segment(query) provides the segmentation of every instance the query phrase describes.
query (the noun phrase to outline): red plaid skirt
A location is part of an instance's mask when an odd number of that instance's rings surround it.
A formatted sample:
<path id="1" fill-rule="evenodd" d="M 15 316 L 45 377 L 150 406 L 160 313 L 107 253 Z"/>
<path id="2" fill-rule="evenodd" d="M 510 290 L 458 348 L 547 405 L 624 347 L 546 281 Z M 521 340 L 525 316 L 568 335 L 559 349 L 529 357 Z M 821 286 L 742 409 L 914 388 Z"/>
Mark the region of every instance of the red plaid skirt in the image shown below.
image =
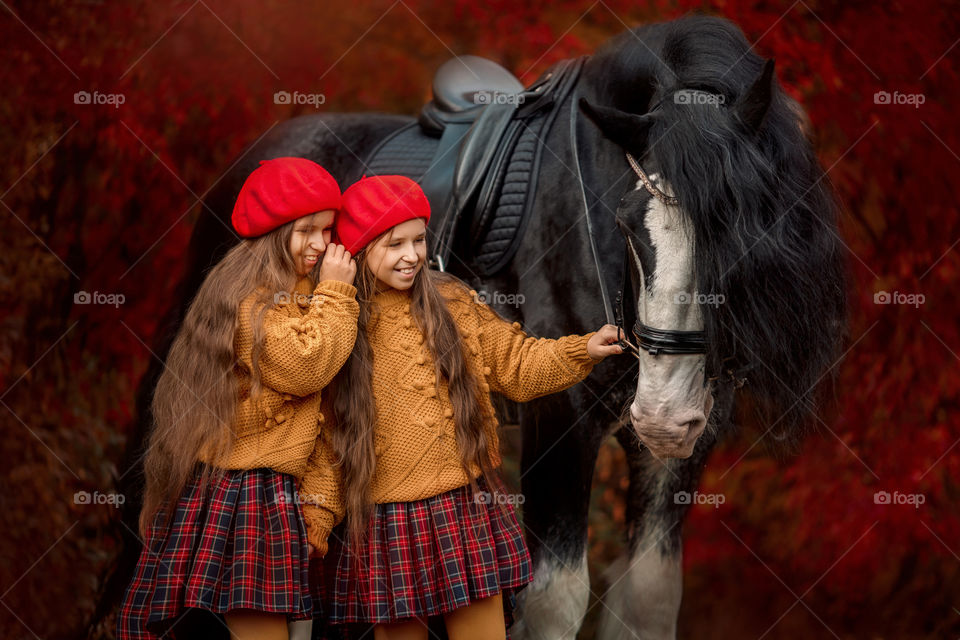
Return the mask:
<path id="1" fill-rule="evenodd" d="M 296 500 L 296 484 L 292 476 L 261 468 L 243 471 L 227 471 L 222 480 L 203 492 L 198 489 L 199 477 L 195 477 L 179 500 L 173 518 L 161 528 L 162 514 L 155 521 L 139 559 L 135 576 L 128 588 L 117 620 L 117 639 L 124 640 L 155 638 L 166 633 L 176 637 L 174 626 L 192 607 L 220 614 L 239 608 L 286 614 L 290 620 L 311 618 L 312 610 L 308 573 L 309 564 L 305 522 Z"/>
<path id="2" fill-rule="evenodd" d="M 513 506 L 495 504 L 490 500 L 475 499 L 467 485 L 421 501 L 379 504 L 375 506 L 367 537 L 357 550 L 344 541 L 342 528 L 335 529 L 330 541 L 330 552 L 324 560 L 326 588 L 314 582 L 316 601 L 322 599 L 331 624 L 393 622 L 405 619 L 443 614 L 481 599 L 501 593 L 507 606 L 513 592 L 532 580 L 530 559 Z"/>

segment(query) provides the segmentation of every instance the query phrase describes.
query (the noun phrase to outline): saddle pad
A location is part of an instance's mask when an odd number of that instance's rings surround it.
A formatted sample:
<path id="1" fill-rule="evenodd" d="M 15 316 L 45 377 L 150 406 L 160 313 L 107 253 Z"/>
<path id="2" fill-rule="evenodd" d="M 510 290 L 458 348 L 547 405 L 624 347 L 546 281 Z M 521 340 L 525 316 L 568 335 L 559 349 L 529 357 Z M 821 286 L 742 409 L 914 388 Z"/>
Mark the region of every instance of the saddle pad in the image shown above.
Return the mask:
<path id="1" fill-rule="evenodd" d="M 367 175 L 388 175 L 393 174 L 406 176 L 416 181 L 420 180 L 431 164 L 440 140 L 423 134 L 418 124 L 413 122 L 394 133 L 383 141 L 373 153 L 367 165 Z"/>

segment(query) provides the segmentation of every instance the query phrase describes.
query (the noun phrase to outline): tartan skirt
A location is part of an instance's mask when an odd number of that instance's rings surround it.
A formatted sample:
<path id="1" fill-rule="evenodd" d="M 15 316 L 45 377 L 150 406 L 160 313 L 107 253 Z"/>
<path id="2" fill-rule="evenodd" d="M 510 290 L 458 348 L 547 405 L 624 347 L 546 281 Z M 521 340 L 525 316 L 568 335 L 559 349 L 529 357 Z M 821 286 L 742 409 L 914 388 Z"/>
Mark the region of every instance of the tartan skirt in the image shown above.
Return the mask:
<path id="1" fill-rule="evenodd" d="M 530 557 L 512 504 L 494 504 L 480 477 L 479 488 L 488 499 L 475 499 L 468 485 L 419 501 L 376 504 L 373 511 L 367 535 L 358 549 L 344 539 L 342 527 L 335 529 L 330 539 L 330 552 L 324 562 L 325 579 L 314 582 L 316 600 L 323 600 L 329 624 L 394 622 L 415 617 L 442 615 L 477 600 L 503 593 L 508 623 L 513 592 L 529 583 L 532 578 Z"/>
<path id="2" fill-rule="evenodd" d="M 117 619 L 117 639 L 124 640 L 155 638 L 169 632 L 176 638 L 175 624 L 193 608 L 221 614 L 234 609 L 252 609 L 266 612 L 287 614 L 289 620 L 309 619 L 312 615 L 312 601 L 309 589 L 309 552 L 303 515 L 296 499 L 297 489 L 294 477 L 265 468 L 226 471 L 222 480 L 201 491 L 197 474 L 179 499 L 173 517 L 165 525 L 161 513 L 154 522 L 138 561 L 135 576 L 128 588 Z"/>

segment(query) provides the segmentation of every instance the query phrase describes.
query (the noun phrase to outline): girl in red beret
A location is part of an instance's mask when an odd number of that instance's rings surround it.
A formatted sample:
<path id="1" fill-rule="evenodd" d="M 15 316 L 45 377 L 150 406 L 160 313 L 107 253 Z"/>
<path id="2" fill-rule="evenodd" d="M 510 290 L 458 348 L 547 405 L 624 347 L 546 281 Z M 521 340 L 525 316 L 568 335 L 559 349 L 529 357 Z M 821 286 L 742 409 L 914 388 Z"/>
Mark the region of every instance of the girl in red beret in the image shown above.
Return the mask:
<path id="1" fill-rule="evenodd" d="M 401 175 L 364 178 L 344 192 L 343 210 L 334 227 L 339 238 L 358 261 L 357 289 L 360 308 L 356 345 L 320 408 L 331 428 L 321 433 L 303 481 L 303 491 L 320 499 L 304 506 L 309 540 L 321 555 L 329 549 L 324 572 L 333 577 L 324 588 L 331 624 L 373 623 L 375 639 L 427 639 L 427 617 L 441 615 L 451 640 L 493 639 L 506 637 L 504 598 L 531 581 L 530 559 L 514 509 L 523 498 L 507 493 L 498 477 L 500 458 L 496 419 L 489 394 L 496 391 L 520 402 L 568 388 L 586 377 L 600 359 L 619 352 L 616 327 L 608 324 L 596 332 L 551 340 L 526 336 L 518 323 L 507 323 L 459 280 L 426 267 L 426 227 L 430 214 L 428 201 L 417 184 Z M 346 536 L 330 535 L 334 525 L 345 519 Z"/>
<path id="2" fill-rule="evenodd" d="M 172 344 L 152 402 L 153 427 L 145 454 L 145 493 L 140 525 L 144 546 L 118 618 L 117 635 L 121 640 L 166 637 L 214 637 L 228 633 L 237 638 L 288 638 L 288 622 L 313 617 L 308 581 L 309 547 L 296 483 L 302 475 L 322 424 L 318 419 L 319 393 L 341 367 L 354 345 L 358 308 L 352 283 L 357 269 L 345 247 L 329 243 L 334 217 L 341 206 L 341 192 L 335 180 L 320 165 L 301 158 L 279 158 L 263 162 L 243 184 L 231 219 L 242 240 L 210 271 L 189 307 L 182 326 Z"/>

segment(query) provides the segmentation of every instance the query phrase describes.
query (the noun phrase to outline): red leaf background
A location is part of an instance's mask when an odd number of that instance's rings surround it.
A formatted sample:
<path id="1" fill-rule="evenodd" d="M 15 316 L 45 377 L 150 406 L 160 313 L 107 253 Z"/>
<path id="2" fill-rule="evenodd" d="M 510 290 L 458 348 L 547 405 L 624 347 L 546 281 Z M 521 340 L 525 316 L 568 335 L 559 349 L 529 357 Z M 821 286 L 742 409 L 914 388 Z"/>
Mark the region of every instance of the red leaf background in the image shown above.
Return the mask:
<path id="1" fill-rule="evenodd" d="M 133 417 L 133 393 L 148 364 L 157 322 L 170 303 L 200 199 L 246 145 L 276 123 L 313 107 L 273 104 L 276 90 L 324 93 L 326 111 L 374 110 L 413 114 L 428 97 L 432 72 L 453 53 L 472 53 L 497 59 L 528 83 L 556 60 L 589 52 L 626 27 L 701 11 L 734 19 L 762 55 L 776 58 L 780 79 L 808 110 L 823 162 L 844 203 L 843 232 L 853 275 L 851 338 L 835 389 L 837 408 L 795 454 L 778 454 L 758 425 L 744 424 L 738 436 L 720 445 L 707 465 L 701 490 L 726 496 L 723 506 L 696 505 L 685 527 L 685 590 L 679 633 L 685 637 L 816 637 L 936 638 L 960 635 L 960 473 L 958 297 L 948 291 L 958 282 L 960 227 L 956 202 L 960 147 L 953 111 L 958 95 L 957 4 L 924 0 L 890 3 L 753 0 L 627 2 L 623 0 L 492 1 L 246 2 L 111 3 L 79 0 L 72 2 L 8 2 L 0 12 L 2 145 L 0 289 L 3 331 L 0 341 L 0 452 L 6 462 L 0 512 L 0 632 L 5 637 L 70 637 L 93 610 L 97 585 L 116 555 L 116 542 L 107 532 L 118 511 L 110 504 L 78 504 L 75 492 L 110 494 Z M 624 462 L 612 441 L 600 452 L 591 519 L 591 567 L 595 597 L 608 588 L 600 574 L 623 547 Z M 876 91 L 923 95 L 923 104 L 882 104 L 873 99 Z M 123 104 L 76 104 L 78 91 L 123 96 Z M 919 304 L 875 304 L 876 292 L 923 295 Z M 922 495 L 923 504 L 877 504 L 874 494 Z M 114 304 L 75 304 L 79 291 L 113 296 Z M 601 605 L 594 597 L 581 637 L 591 637 Z"/>

